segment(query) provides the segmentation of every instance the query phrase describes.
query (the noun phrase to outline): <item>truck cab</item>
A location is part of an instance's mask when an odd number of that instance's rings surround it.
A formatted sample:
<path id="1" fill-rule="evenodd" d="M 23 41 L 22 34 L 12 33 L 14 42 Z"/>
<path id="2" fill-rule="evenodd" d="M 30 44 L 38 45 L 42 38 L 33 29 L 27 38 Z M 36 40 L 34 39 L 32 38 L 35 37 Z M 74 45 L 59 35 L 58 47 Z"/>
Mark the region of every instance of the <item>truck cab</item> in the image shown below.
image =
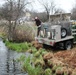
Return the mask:
<path id="1" fill-rule="evenodd" d="M 73 43 L 74 37 L 72 34 L 72 27 L 70 22 L 62 22 L 58 24 L 44 23 L 42 24 L 41 27 L 40 33 L 38 37 L 35 37 L 36 40 L 40 43 L 48 45 L 55 47 L 60 47 L 64 49 L 69 50 L 73 47 Z"/>

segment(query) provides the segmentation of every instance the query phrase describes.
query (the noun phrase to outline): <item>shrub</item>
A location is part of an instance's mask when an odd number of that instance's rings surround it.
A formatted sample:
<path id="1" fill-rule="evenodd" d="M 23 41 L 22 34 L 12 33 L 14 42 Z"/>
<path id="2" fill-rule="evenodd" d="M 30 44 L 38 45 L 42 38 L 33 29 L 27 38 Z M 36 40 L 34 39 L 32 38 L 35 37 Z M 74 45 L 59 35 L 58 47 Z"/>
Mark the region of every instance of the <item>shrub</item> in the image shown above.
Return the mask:
<path id="1" fill-rule="evenodd" d="M 29 42 L 34 40 L 35 34 L 36 32 L 34 28 L 34 26 L 33 24 L 31 28 L 30 25 L 27 23 L 26 23 L 22 25 L 19 25 L 13 33 L 13 41 L 18 42 L 22 42 L 26 41 Z M 14 37 L 14 35 L 15 35 L 15 36 Z"/>

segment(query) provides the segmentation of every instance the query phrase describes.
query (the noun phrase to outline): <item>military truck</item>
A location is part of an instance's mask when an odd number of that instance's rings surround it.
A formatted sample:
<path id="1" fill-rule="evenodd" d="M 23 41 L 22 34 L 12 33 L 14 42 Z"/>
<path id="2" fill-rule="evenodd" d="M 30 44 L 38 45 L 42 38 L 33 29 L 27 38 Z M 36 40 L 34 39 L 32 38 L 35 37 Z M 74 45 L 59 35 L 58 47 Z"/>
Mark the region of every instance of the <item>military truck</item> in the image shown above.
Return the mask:
<path id="1" fill-rule="evenodd" d="M 65 21 L 67 22 L 61 22 L 57 24 L 46 23 L 42 23 L 40 33 L 38 37 L 35 37 L 35 40 L 39 41 L 38 42 L 43 44 L 44 45 L 49 45 L 53 47 L 58 47 L 62 48 L 66 50 L 70 50 L 73 46 L 73 43 L 76 43 L 76 21 L 67 21 L 69 22 Z"/>

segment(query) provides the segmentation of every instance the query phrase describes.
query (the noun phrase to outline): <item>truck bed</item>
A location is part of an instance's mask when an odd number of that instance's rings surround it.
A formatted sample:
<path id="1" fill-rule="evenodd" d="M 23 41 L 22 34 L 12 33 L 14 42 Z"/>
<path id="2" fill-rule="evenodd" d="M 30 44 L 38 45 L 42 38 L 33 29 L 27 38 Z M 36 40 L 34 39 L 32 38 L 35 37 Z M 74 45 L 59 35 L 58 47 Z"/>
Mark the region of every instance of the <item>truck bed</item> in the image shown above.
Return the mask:
<path id="1" fill-rule="evenodd" d="M 40 43 L 49 45 L 54 46 L 55 43 L 68 40 L 75 38 L 72 36 L 67 36 L 67 37 L 57 40 L 45 38 L 37 37 L 34 38 Z"/>

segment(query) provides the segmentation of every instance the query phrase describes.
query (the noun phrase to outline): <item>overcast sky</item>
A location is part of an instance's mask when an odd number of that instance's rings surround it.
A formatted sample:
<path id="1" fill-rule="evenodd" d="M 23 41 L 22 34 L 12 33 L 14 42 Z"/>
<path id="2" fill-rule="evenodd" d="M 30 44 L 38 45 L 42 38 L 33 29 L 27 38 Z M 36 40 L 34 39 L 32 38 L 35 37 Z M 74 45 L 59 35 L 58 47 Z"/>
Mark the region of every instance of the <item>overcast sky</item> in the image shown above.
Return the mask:
<path id="1" fill-rule="evenodd" d="M 70 12 L 71 9 L 72 9 L 73 6 L 74 6 L 76 0 L 54 0 L 57 7 L 57 8 L 61 8 L 66 11 L 65 12 Z M 39 3 L 37 2 L 37 0 L 34 0 L 35 2 L 33 3 L 33 6 L 35 11 L 36 10 L 36 11 L 43 11 L 42 7 L 39 5 Z M 0 0 L 0 5 L 2 5 L 4 3 L 4 0 Z M 28 0 L 28 1 L 31 1 L 31 0 Z M 43 1 L 41 0 L 41 1 Z M 32 1 L 33 1 L 33 0 Z"/>
<path id="2" fill-rule="evenodd" d="M 66 11 L 66 12 L 70 12 L 70 11 L 73 7 L 75 4 L 75 2 L 76 0 L 55 0 L 55 2 L 58 6 L 59 7 L 60 7 Z"/>
<path id="3" fill-rule="evenodd" d="M 76 0 L 53 0 L 55 3 L 57 8 L 61 8 L 66 12 L 70 12 L 73 7 L 75 4 L 75 2 Z M 38 0 L 35 0 L 35 3 L 33 5 L 34 9 L 38 11 L 43 11 L 42 7 L 41 7 L 37 1 Z M 42 1 L 43 0 L 41 0 L 41 1 Z M 38 9 L 37 10 L 37 8 L 38 8 Z"/>
<path id="4" fill-rule="evenodd" d="M 0 0 L 0 4 L 1 6 L 4 2 L 4 0 Z"/>

